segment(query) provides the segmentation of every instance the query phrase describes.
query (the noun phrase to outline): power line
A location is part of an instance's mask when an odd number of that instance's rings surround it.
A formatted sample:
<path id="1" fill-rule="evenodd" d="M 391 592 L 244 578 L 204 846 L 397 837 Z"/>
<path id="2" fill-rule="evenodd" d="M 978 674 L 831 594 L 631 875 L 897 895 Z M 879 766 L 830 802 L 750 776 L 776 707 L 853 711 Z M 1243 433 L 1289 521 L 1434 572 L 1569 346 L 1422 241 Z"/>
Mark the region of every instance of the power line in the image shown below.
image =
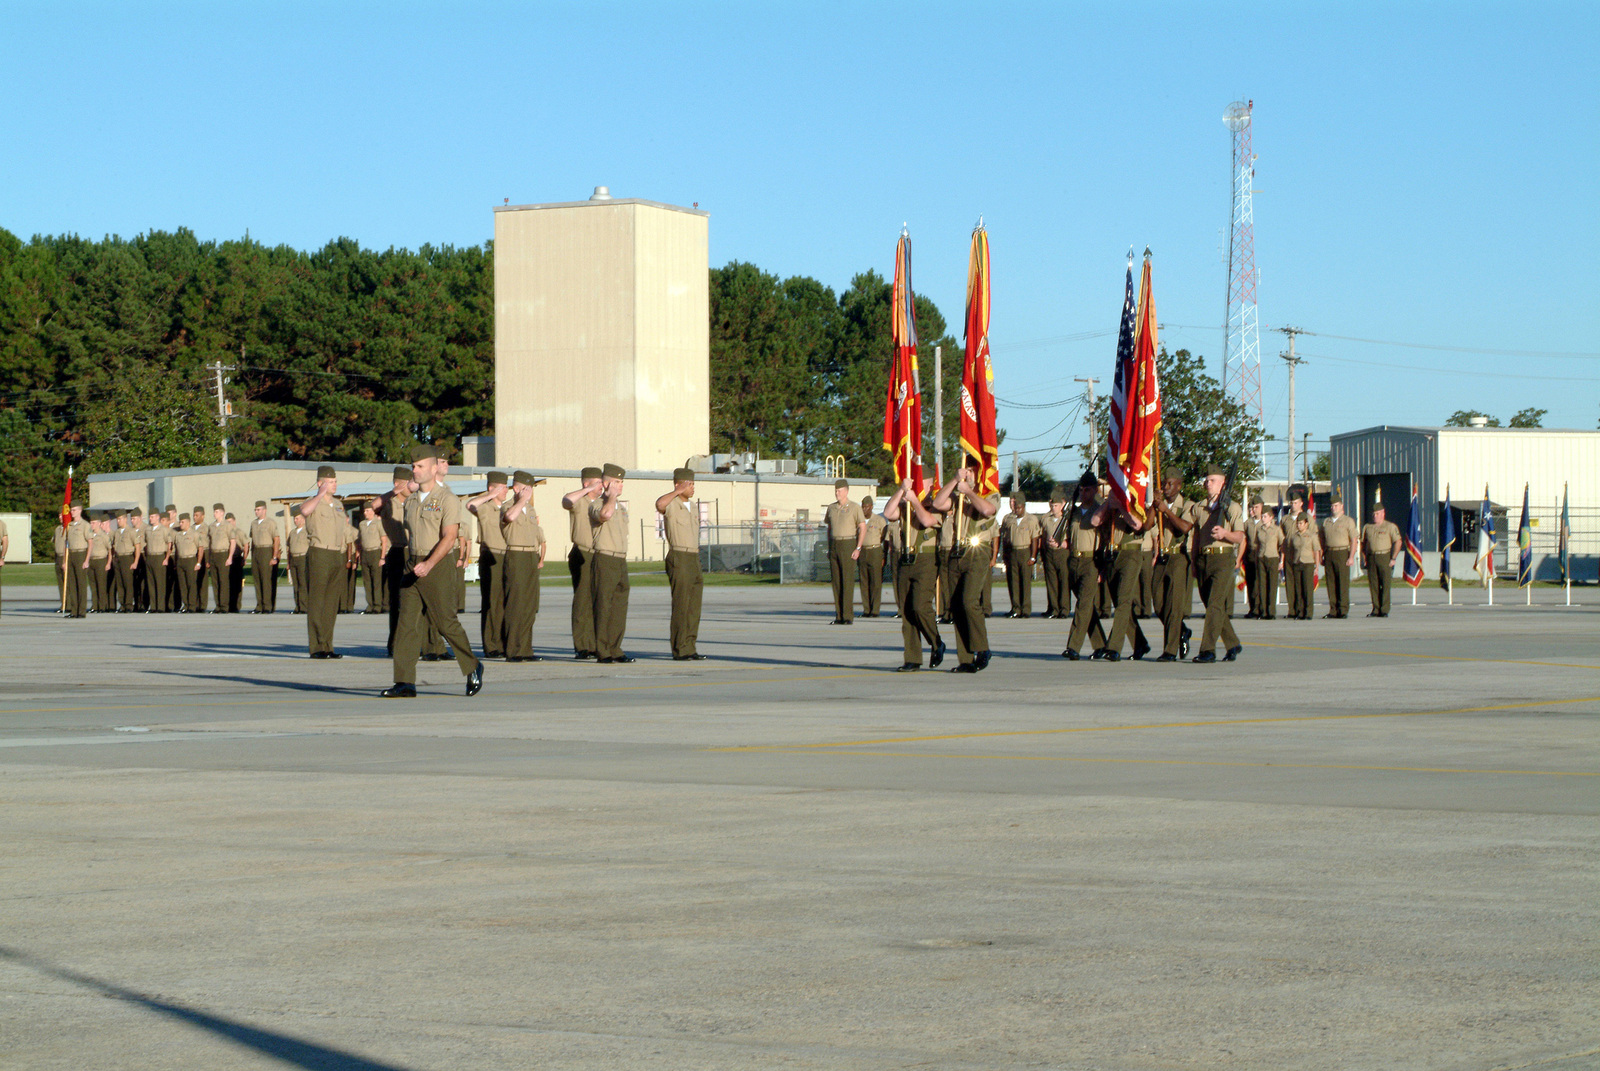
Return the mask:
<path id="1" fill-rule="evenodd" d="M 1541 376 L 1518 373 L 1506 373 L 1407 365 L 1406 371 L 1474 377 L 1510 378 L 1520 380 L 1536 380 L 1578 382 L 1600 382 L 1600 377 Z M 1324 360 L 1388 368 L 1397 367 L 1391 362 L 1372 361 L 1316 354 L 1301 354 Z"/>
<path id="2" fill-rule="evenodd" d="M 1600 352 L 1546 351 L 1531 351 L 1464 347 L 1416 343 L 1345 336 L 1307 330 L 1297 329 L 1298 333 L 1317 337 L 1395 347 L 1496 356 L 1547 357 L 1577 359 L 1591 359 L 1600 358 Z M 1223 329 L 1214 325 L 1163 324 L 1159 326 L 1164 329 L 1169 327 L 1179 329 L 1217 331 Z"/>

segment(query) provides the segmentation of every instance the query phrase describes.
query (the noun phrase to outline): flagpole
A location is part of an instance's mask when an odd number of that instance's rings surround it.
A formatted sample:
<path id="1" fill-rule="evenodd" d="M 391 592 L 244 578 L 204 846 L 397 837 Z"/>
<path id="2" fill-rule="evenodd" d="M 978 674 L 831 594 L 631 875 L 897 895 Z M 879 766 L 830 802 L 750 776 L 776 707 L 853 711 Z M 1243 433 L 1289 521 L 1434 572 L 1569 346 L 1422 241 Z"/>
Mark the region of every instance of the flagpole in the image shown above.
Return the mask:
<path id="1" fill-rule="evenodd" d="M 1568 501 L 1568 484 L 1564 480 L 1562 501 L 1564 507 L 1558 521 L 1558 538 L 1565 552 L 1561 556 L 1565 594 L 1565 605 L 1571 607 L 1570 590 L 1571 571 L 1570 560 L 1570 534 L 1566 532 L 1567 514 L 1565 507 Z"/>

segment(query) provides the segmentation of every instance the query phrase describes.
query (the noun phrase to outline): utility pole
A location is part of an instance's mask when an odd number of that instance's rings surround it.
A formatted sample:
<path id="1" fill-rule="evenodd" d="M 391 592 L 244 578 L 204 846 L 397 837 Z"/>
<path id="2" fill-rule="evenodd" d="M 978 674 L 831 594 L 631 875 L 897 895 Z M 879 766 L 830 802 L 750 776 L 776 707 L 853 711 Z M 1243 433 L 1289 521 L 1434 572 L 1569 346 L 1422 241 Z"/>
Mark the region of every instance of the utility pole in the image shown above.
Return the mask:
<path id="1" fill-rule="evenodd" d="M 1091 429 L 1090 446 L 1092 450 L 1088 467 L 1092 470 L 1099 455 L 1099 446 L 1098 429 L 1095 410 L 1095 389 L 1096 377 L 1075 377 L 1074 381 L 1086 384 L 1086 394 L 1088 414 L 1086 419 Z"/>
<path id="2" fill-rule="evenodd" d="M 934 424 L 935 448 L 935 485 L 942 488 L 943 484 L 943 416 L 942 393 L 942 347 L 937 345 L 934 348 L 934 368 L 935 382 L 934 386 L 935 406 Z"/>
<path id="3" fill-rule="evenodd" d="M 219 359 L 214 364 L 214 382 L 217 404 L 217 414 L 219 426 L 222 430 L 221 442 L 222 464 L 229 464 L 228 441 L 226 427 L 229 414 L 229 408 L 225 398 L 223 372 L 232 368 L 224 366 Z M 241 344 L 241 360 L 245 351 Z"/>
<path id="4" fill-rule="evenodd" d="M 1276 329 L 1288 337 L 1288 351 L 1279 355 L 1285 360 L 1288 367 L 1288 439 L 1287 480 L 1292 481 L 1294 477 L 1296 441 L 1295 428 L 1296 409 L 1295 374 L 1297 364 L 1304 363 L 1304 359 L 1295 356 L 1295 339 L 1298 334 L 1309 333 L 1291 325 Z"/>

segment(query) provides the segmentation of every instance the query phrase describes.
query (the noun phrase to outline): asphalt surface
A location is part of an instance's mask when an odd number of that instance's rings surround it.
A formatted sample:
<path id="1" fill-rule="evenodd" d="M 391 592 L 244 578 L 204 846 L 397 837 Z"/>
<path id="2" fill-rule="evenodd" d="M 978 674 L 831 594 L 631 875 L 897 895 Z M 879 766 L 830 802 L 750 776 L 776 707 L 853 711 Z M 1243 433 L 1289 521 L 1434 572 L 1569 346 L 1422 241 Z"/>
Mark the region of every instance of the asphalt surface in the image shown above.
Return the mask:
<path id="1" fill-rule="evenodd" d="M 982 675 L 900 674 L 899 622 L 889 617 L 834 628 L 825 588 L 708 588 L 699 663 L 668 658 L 666 591 L 636 588 L 628 630 L 634 665 L 598 666 L 563 658 L 566 599 L 547 586 L 534 640 L 546 662 L 488 665 L 482 694 L 467 700 L 455 662 L 419 665 L 419 700 L 377 700 L 391 678 L 381 617 L 340 617 L 337 662 L 307 661 L 303 617 L 53 615 L 49 590 L 6 586 L 0 636 L 0 1066 L 8 1068 L 903 1068 L 1586 1068 L 1600 1066 L 1600 593 L 1541 589 L 1530 609 L 1517 592 L 1458 590 L 1454 608 L 1433 588 L 1414 609 L 1402 585 L 1390 618 L 1331 621 L 1236 621 L 1246 651 L 1234 665 L 1064 662 L 1065 621 L 991 620 L 994 663 Z"/>

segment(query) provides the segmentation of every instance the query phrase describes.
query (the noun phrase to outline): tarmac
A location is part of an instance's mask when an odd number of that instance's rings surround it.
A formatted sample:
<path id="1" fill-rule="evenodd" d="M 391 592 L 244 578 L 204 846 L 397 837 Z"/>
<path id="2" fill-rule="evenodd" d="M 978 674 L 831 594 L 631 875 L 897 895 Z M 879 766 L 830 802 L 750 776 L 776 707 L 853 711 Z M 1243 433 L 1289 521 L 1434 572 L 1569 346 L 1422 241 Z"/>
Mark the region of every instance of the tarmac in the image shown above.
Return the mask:
<path id="1" fill-rule="evenodd" d="M 566 589 L 545 587 L 533 664 L 488 663 L 483 693 L 467 700 L 455 662 L 421 664 L 417 701 L 376 699 L 391 679 L 382 617 L 341 616 L 338 661 L 308 661 L 301 616 L 55 616 L 50 589 L 5 586 L 0 630 L 0 1062 L 4 1068 L 311 1068 L 344 1071 L 522 1068 L 1403 1069 L 1568 1071 L 1600 1065 L 1600 592 L 1538 589 L 1533 607 L 1502 584 L 1490 609 L 1481 590 L 1397 592 L 1391 617 L 1370 620 L 1361 585 L 1349 620 L 1235 621 L 1245 652 L 1231 665 L 1063 661 L 1067 621 L 990 620 L 994 662 L 982 675 L 900 674 L 899 622 L 890 615 L 833 628 L 826 588 L 707 588 L 700 663 L 669 659 L 665 589 L 635 588 L 626 644 L 636 664 L 600 666 L 570 660 Z"/>

